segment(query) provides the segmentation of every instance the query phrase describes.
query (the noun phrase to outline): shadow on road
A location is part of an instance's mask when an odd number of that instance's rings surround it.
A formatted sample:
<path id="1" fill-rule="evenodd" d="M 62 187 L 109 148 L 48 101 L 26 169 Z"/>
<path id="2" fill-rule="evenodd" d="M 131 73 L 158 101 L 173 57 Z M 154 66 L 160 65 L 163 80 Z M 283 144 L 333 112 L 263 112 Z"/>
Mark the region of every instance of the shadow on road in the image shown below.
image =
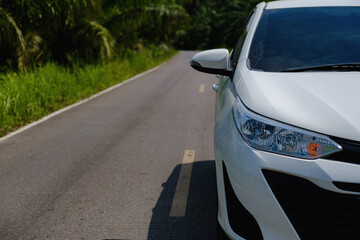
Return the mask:
<path id="1" fill-rule="evenodd" d="M 181 164 L 176 166 L 169 178 L 163 185 L 163 190 L 153 210 L 153 213 L 149 229 L 148 240 L 171 239 L 208 239 L 206 240 L 216 239 L 216 225 L 217 193 L 216 186 L 215 165 L 215 161 L 202 161 L 200 162 L 194 162 L 192 172 L 186 211 L 185 217 L 171 217 L 169 216 L 172 203 L 181 167 Z"/>

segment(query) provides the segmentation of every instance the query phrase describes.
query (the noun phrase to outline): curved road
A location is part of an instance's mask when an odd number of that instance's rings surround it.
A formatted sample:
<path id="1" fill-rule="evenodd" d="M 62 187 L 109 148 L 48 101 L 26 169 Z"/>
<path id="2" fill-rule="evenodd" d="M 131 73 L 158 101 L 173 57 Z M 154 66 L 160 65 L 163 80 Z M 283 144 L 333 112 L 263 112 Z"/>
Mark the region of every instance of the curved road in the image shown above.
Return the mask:
<path id="1" fill-rule="evenodd" d="M 0 240 L 33 239 L 117 240 L 126 239 L 215 239 L 216 217 L 216 190 L 213 142 L 214 108 L 215 96 L 210 86 L 217 81 L 215 77 L 193 71 L 188 64 L 188 60 L 196 53 L 182 51 L 159 69 L 54 117 L 21 133 L 0 142 Z"/>

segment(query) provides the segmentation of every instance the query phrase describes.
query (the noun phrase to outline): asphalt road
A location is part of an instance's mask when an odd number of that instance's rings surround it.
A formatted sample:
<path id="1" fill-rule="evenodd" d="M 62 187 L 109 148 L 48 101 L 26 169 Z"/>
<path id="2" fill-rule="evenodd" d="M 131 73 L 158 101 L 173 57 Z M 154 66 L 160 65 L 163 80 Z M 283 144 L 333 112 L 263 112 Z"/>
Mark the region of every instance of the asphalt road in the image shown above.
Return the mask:
<path id="1" fill-rule="evenodd" d="M 181 52 L 159 69 L 124 85 L 106 94 L 73 108 L 19 134 L 0 142 L 0 240 L 35 239 L 115 240 L 126 239 L 215 239 L 216 217 L 216 190 L 213 142 L 214 109 L 215 95 L 210 86 L 217 81 L 215 77 L 193 71 L 187 63 L 196 52 Z M 192 166 L 184 216 L 170 216 L 185 150 L 195 150 L 194 162 Z"/>

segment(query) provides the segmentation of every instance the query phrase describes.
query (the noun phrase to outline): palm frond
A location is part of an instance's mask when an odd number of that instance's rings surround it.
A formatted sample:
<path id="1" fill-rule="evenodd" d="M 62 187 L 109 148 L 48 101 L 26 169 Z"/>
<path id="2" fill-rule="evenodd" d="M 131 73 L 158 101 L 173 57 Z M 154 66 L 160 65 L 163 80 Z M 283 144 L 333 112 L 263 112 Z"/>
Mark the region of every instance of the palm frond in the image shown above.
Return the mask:
<path id="1" fill-rule="evenodd" d="M 3 19 L 7 21 L 10 26 L 15 30 L 17 39 L 20 46 L 23 51 L 25 48 L 24 42 L 24 38 L 22 32 L 18 26 L 16 22 L 12 16 L 4 9 L 0 7 L 0 16 L 4 18 Z"/>
<path id="2" fill-rule="evenodd" d="M 46 57 L 46 51 L 43 40 L 39 34 L 35 32 L 32 32 L 25 35 L 24 42 L 25 49 L 24 50 L 20 55 L 19 53 L 18 64 L 18 68 L 22 71 L 23 71 L 28 67 L 37 64 L 37 65 L 41 65 L 41 64 Z"/>
<path id="3" fill-rule="evenodd" d="M 104 57 L 105 55 L 107 58 L 111 58 L 113 54 L 113 49 L 115 42 L 115 41 L 112 35 L 109 30 L 97 22 L 93 20 L 87 22 L 92 32 L 96 34 L 97 37 L 101 39 L 102 44 L 101 45 L 101 51 L 100 55 Z"/>

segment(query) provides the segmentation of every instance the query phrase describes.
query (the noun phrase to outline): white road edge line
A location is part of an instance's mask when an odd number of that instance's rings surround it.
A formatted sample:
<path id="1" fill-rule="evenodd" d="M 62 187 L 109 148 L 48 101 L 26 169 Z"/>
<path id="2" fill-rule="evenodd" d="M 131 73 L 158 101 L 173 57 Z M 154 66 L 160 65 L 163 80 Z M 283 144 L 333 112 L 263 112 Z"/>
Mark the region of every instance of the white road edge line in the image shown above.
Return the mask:
<path id="1" fill-rule="evenodd" d="M 86 99 L 80 101 L 61 109 L 54 112 L 36 121 L 22 127 L 17 130 L 6 135 L 0 138 L 0 142 L 2 142 L 29 129 L 46 121 L 71 109 L 83 104 L 91 100 L 99 97 L 124 85 L 144 76 L 148 74 L 157 70 L 169 62 L 170 60 L 167 61 L 157 66 L 142 73 L 135 75 L 135 76 L 123 81 L 98 93 L 93 95 Z"/>

